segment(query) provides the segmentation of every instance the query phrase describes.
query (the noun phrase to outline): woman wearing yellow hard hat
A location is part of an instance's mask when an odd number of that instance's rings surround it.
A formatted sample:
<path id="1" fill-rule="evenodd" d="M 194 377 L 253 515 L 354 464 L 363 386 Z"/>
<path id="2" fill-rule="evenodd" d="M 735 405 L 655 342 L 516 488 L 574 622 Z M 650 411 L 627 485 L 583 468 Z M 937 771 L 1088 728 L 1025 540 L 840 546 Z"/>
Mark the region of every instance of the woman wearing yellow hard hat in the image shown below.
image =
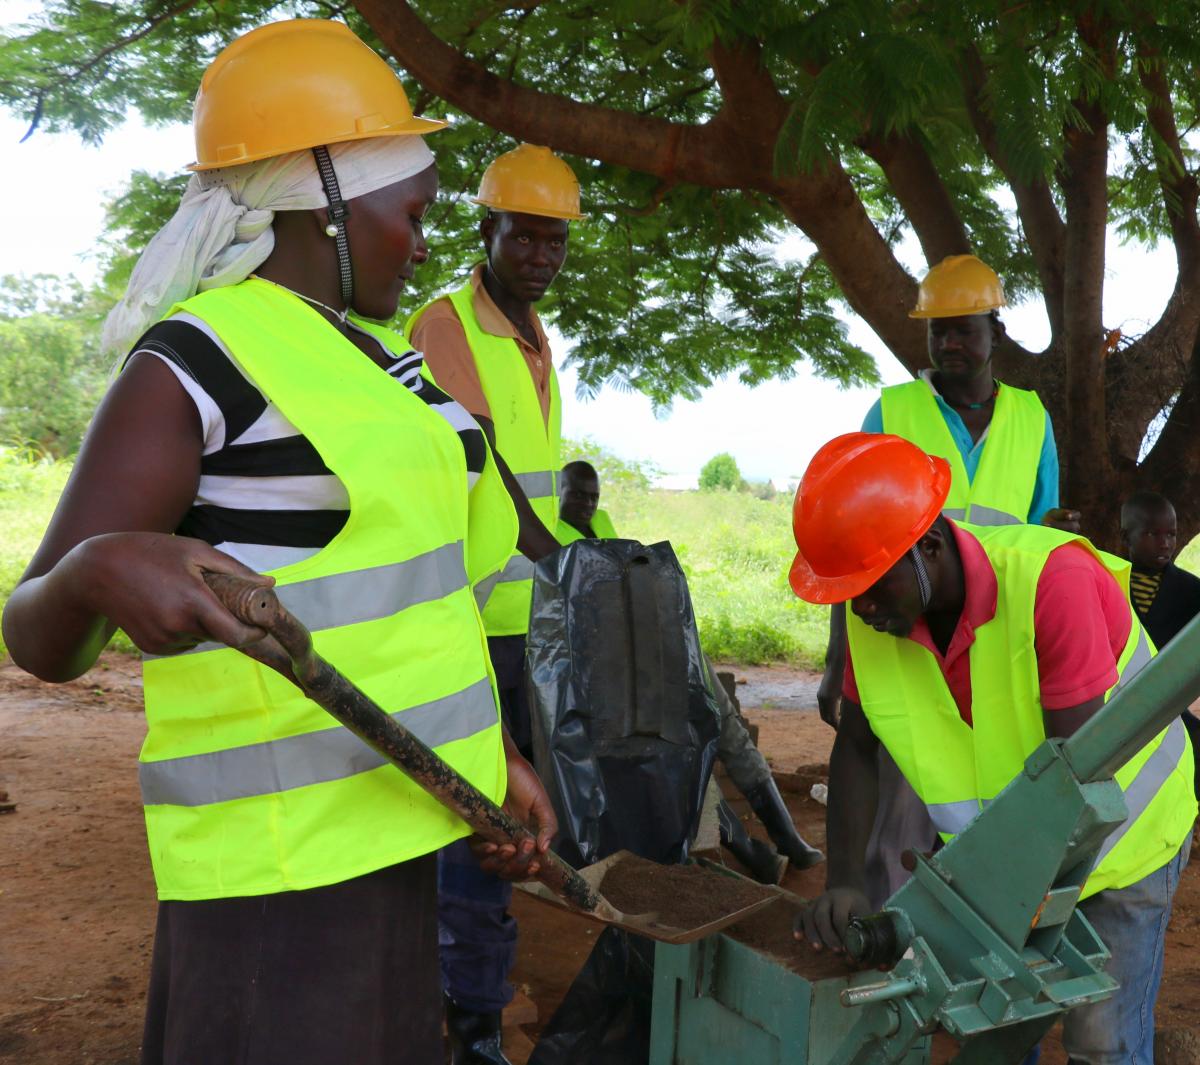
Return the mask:
<path id="1" fill-rule="evenodd" d="M 15 662 L 46 681 L 63 681 L 84 673 L 119 626 L 143 652 L 147 735 L 138 766 L 151 856 L 160 902 L 142 1058 L 144 1065 L 425 1064 L 442 1061 L 441 996 L 437 959 L 435 852 L 468 829 L 393 768 L 363 757 L 362 745 L 279 677 L 233 649 L 261 637 L 228 614 L 201 578 L 208 570 L 277 585 L 324 655 L 470 780 L 537 828 L 537 848 L 485 848 L 484 866 L 509 878 L 533 872 L 556 827 L 545 793 L 503 733 L 473 586 L 502 568 L 516 540 L 516 518 L 485 439 L 466 412 L 421 376 L 421 358 L 397 335 L 375 323 L 395 315 L 405 282 L 427 255 L 420 221 L 437 192 L 436 167 L 421 137 L 443 123 L 414 117 L 402 87 L 387 65 L 339 22 L 296 20 L 261 27 L 230 44 L 206 71 L 195 106 L 197 163 L 177 214 L 149 244 L 104 332 L 108 345 L 129 356 L 97 414 L 47 533 L 4 614 L 4 635 Z"/>

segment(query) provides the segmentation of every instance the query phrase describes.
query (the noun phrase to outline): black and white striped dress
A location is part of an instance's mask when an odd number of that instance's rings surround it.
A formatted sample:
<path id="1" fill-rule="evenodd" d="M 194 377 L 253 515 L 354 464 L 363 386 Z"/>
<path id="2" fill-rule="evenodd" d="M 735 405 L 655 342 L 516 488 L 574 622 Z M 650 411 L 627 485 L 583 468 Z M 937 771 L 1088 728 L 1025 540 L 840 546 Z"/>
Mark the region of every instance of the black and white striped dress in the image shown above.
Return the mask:
<path id="1" fill-rule="evenodd" d="M 326 465 L 315 448 L 244 373 L 210 326 L 200 318 L 182 312 L 150 328 L 133 350 L 158 356 L 174 373 L 195 404 L 201 420 L 203 439 L 201 474 L 196 498 L 176 533 L 205 541 L 259 572 L 302 561 L 326 546 L 344 526 L 349 514 L 349 498 L 343 485 Z M 465 450 L 469 488 L 477 482 L 486 462 L 486 446 L 482 430 L 466 410 L 420 375 L 423 357 L 414 350 L 393 359 L 387 370 L 454 427 Z"/>

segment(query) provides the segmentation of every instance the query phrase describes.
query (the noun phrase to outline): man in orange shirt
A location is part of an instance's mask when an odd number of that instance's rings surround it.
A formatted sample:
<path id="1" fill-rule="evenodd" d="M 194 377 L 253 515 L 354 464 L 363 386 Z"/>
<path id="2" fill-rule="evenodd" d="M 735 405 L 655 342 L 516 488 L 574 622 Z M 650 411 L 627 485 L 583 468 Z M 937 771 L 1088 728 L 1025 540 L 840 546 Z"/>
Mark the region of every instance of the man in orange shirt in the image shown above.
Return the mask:
<path id="1" fill-rule="evenodd" d="M 475 202 L 488 209 L 479 226 L 487 260 L 474 268 L 466 285 L 422 308 L 410 321 L 407 334 L 422 353 L 437 383 L 474 417 L 488 438 L 521 521 L 517 549 L 492 589 L 478 589 L 504 720 L 517 746 L 528 753 L 532 739 L 524 685 L 526 637 L 531 603 L 533 563 L 558 549 L 556 476 L 561 465 L 559 454 L 561 407 L 550 345 L 533 306 L 543 296 L 566 260 L 569 220 L 580 218 L 578 182 L 567 164 L 543 147 L 524 144 L 494 160 L 485 173 Z M 506 977 L 515 960 L 516 924 L 508 913 L 511 885 L 482 873 L 464 844 L 443 849 L 439 863 L 439 937 L 453 1065 L 506 1065 L 500 1043 L 502 1011 L 513 995 Z"/>

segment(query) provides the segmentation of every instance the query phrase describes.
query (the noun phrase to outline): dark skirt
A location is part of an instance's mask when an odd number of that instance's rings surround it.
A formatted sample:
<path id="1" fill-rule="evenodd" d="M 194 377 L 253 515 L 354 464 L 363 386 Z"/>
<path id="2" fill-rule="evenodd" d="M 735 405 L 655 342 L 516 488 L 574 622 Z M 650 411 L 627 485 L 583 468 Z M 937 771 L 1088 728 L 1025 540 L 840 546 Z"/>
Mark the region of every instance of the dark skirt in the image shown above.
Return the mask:
<path id="1" fill-rule="evenodd" d="M 199 901 L 166 901 L 159 905 L 141 1065 L 439 1065 L 443 1060 L 442 1003 L 437 950 L 435 855 L 430 855 L 335 885 L 267 896 Z"/>

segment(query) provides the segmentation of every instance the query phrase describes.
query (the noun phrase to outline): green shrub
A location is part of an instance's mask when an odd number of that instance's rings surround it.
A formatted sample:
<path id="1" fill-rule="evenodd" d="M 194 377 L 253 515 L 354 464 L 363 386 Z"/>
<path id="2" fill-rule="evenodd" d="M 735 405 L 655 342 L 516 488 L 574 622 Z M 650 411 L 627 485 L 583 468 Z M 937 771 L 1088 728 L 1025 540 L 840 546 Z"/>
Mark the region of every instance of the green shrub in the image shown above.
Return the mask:
<path id="1" fill-rule="evenodd" d="M 70 470 L 70 463 L 53 461 L 33 448 L 0 448 L 0 527 L 5 531 L 0 540 L 0 607 L 7 600 L 38 545 Z M 0 653 L 4 645 L 0 640 Z"/>
<path id="2" fill-rule="evenodd" d="M 716 659 L 732 660 L 750 664 L 758 664 L 792 658 L 795 652 L 794 641 L 791 634 L 765 622 L 754 620 L 744 623 L 736 623 L 723 613 L 715 620 L 705 617 L 699 619 L 703 647 L 709 656 Z"/>
<path id="3" fill-rule="evenodd" d="M 0 320 L 0 441 L 21 445 L 29 444 L 58 458 L 74 455 L 105 384 L 105 374 L 87 328 L 78 322 L 57 319 L 37 312 L 21 319 Z"/>
<path id="4" fill-rule="evenodd" d="M 744 483 L 735 459 L 728 453 L 720 453 L 711 458 L 702 468 L 699 475 L 699 487 L 703 490 L 740 490 Z"/>

